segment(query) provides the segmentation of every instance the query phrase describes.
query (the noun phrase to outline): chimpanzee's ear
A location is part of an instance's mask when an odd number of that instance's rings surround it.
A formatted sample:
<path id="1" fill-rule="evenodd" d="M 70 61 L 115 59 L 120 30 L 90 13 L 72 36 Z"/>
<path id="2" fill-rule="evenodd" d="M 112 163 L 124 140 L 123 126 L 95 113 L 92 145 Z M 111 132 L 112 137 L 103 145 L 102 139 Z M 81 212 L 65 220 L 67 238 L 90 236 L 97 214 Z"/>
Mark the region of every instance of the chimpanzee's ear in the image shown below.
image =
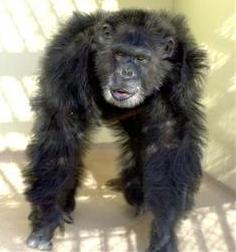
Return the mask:
<path id="1" fill-rule="evenodd" d="M 106 23 L 107 24 L 102 25 L 102 29 L 103 37 L 106 38 L 110 38 L 112 34 L 112 29 L 111 25 L 110 25 Z"/>
<path id="2" fill-rule="evenodd" d="M 175 41 L 173 37 L 166 37 L 164 40 L 163 46 L 163 50 L 162 57 L 164 59 L 171 58 L 173 56 L 175 49 L 176 42 Z"/>
<path id="3" fill-rule="evenodd" d="M 97 31 L 98 37 L 97 39 L 99 43 L 103 44 L 109 42 L 112 36 L 113 30 L 111 25 L 107 23 L 102 23 L 104 24 L 99 24 L 97 27 Z"/>

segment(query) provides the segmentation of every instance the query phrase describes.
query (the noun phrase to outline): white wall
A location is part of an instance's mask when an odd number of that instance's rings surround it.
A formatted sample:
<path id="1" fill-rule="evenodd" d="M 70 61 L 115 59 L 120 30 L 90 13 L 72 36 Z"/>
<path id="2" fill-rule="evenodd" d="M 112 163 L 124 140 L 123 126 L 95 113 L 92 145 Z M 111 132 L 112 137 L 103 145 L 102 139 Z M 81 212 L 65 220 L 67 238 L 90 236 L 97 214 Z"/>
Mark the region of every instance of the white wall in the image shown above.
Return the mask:
<path id="1" fill-rule="evenodd" d="M 206 86 L 204 101 L 206 105 L 207 114 L 208 138 L 208 146 L 206 150 L 205 161 L 205 169 L 212 175 L 232 188 L 236 190 L 236 0 L 179 0 L 174 2 L 174 10 L 182 13 L 187 16 L 189 24 L 193 33 L 199 42 L 208 48 L 210 63 L 210 70 Z"/>
<path id="2" fill-rule="evenodd" d="M 155 0 L 147 1 L 141 0 L 131 1 L 123 0 L 119 0 L 119 7 L 122 8 L 138 8 L 155 9 L 161 9 L 172 10 L 173 6 L 173 1 L 175 0 Z"/>

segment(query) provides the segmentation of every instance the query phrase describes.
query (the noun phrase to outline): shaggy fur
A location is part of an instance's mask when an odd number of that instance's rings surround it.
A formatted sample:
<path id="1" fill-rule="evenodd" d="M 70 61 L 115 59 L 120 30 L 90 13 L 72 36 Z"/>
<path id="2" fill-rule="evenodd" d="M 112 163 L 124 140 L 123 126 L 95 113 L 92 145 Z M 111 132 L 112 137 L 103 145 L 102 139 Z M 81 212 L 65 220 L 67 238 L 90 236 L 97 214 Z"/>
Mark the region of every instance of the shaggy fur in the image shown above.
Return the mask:
<path id="1" fill-rule="evenodd" d="M 150 243 L 147 252 L 177 252 L 175 229 L 178 222 L 193 205 L 193 197 L 199 186 L 201 175 L 201 161 L 204 130 L 200 101 L 202 73 L 205 67 L 205 54 L 196 44 L 191 36 L 182 16 L 175 16 L 162 12 L 151 12 L 139 10 L 123 10 L 115 13 L 97 13 L 89 15 L 77 13 L 72 17 L 52 40 L 47 49 L 42 64 L 38 91 L 32 102 L 32 107 L 36 115 L 32 139 L 27 150 L 29 163 L 24 175 L 27 187 L 25 194 L 32 207 L 32 211 L 29 217 L 32 225 L 32 232 L 27 241 L 28 246 L 44 250 L 51 248 L 54 230 L 65 222 L 72 222 L 70 214 L 74 209 L 76 188 L 80 186 L 83 173 L 82 157 L 87 147 L 89 132 L 102 120 L 118 132 L 122 148 L 121 163 L 122 167 L 118 181 L 127 201 L 139 210 L 145 206 L 153 215 Z M 140 86 L 135 97 L 124 102 L 113 99 L 108 90 L 112 82 L 108 75 L 114 71 L 114 63 L 108 54 L 111 46 L 119 43 L 119 39 L 127 34 L 131 36 L 126 43 L 143 48 L 148 44 L 152 62 L 147 66 L 148 74 L 139 74 L 140 81 L 135 83 Z M 162 44 L 165 38 L 170 38 L 164 50 L 168 55 L 164 57 Z M 111 30 L 106 32 L 108 23 Z"/>

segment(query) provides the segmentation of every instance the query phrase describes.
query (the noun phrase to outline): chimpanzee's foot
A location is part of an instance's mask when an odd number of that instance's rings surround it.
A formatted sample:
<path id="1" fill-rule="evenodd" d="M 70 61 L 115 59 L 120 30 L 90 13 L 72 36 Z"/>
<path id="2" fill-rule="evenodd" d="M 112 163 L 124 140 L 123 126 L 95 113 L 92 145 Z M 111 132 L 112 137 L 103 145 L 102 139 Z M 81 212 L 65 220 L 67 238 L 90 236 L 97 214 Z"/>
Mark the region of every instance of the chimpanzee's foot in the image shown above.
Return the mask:
<path id="1" fill-rule="evenodd" d="M 146 205 L 144 202 L 142 205 L 136 206 L 136 210 L 135 215 L 137 216 L 145 214 L 148 210 Z"/>
<path id="2" fill-rule="evenodd" d="M 141 214 L 147 211 L 146 210 L 146 209 L 143 198 L 143 190 L 142 185 L 139 179 L 137 178 L 132 178 L 134 179 L 128 181 L 124 184 L 121 179 L 122 178 L 116 178 L 108 181 L 107 180 L 106 186 L 108 186 L 111 190 L 116 191 L 123 192 L 125 198 L 128 203 L 133 206 L 137 209 L 136 214 Z"/>
<path id="3" fill-rule="evenodd" d="M 29 216 L 29 220 L 31 221 L 32 225 L 32 231 L 28 238 L 26 242 L 27 246 L 31 248 L 35 248 L 39 250 L 48 250 L 52 249 L 52 240 L 54 233 L 55 229 L 58 227 L 62 230 L 64 230 L 64 222 L 71 222 L 72 218 L 68 215 L 67 214 L 65 218 L 65 215 L 60 209 L 56 208 L 53 210 L 49 212 L 46 211 L 44 212 L 37 207 L 34 207 L 30 215 Z"/>
<path id="4" fill-rule="evenodd" d="M 26 242 L 27 246 L 31 248 L 35 248 L 41 250 L 51 250 L 52 248 L 51 234 L 50 236 L 47 229 L 43 228 L 36 231 L 33 231 L 28 238 Z"/>
<path id="5" fill-rule="evenodd" d="M 73 218 L 70 213 L 64 212 L 63 214 L 63 218 L 64 222 L 68 224 L 72 224 L 74 222 Z"/>

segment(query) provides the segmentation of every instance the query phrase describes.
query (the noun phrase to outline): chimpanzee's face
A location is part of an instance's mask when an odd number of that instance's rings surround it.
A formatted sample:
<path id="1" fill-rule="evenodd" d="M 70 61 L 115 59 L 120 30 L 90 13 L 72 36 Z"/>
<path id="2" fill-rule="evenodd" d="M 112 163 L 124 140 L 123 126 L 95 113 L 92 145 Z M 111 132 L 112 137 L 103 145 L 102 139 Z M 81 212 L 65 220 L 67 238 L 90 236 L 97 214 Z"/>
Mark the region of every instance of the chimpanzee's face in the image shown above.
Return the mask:
<path id="1" fill-rule="evenodd" d="M 154 38 L 145 30 L 142 27 L 120 26 L 115 32 L 110 25 L 105 24 L 102 28 L 102 32 L 99 38 L 100 43 L 97 50 L 96 65 L 97 73 L 101 82 L 104 97 L 106 101 L 116 106 L 124 108 L 131 108 L 136 106 L 143 102 L 145 98 L 160 88 L 164 79 L 170 68 L 170 64 L 165 64 L 166 60 L 172 53 L 174 45 L 173 40 L 169 38 L 164 40 Z"/>

